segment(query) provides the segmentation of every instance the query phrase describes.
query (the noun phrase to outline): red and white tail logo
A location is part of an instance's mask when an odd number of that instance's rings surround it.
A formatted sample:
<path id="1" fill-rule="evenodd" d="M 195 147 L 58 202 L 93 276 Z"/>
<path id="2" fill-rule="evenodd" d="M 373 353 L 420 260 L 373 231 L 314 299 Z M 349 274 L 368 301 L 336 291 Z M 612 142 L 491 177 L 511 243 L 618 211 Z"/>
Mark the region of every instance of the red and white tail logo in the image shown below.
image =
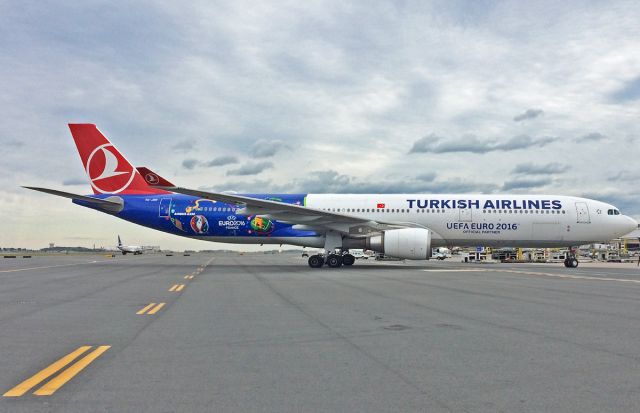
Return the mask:
<path id="1" fill-rule="evenodd" d="M 145 194 L 166 192 L 149 186 L 136 170 L 126 159 L 93 124 L 68 124 L 92 187 L 95 194 Z"/>

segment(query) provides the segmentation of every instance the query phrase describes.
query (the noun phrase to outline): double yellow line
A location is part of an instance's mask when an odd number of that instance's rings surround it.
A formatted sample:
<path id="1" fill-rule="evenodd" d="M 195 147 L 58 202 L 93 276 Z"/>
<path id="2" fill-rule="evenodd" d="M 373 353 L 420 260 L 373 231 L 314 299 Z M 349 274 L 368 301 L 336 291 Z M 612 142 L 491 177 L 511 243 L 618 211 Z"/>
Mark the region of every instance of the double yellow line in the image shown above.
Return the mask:
<path id="1" fill-rule="evenodd" d="M 156 313 L 166 305 L 166 303 L 157 303 L 157 305 L 153 302 L 138 311 L 136 314 L 141 315 L 151 315 Z"/>
<path id="2" fill-rule="evenodd" d="M 4 397 L 20 397 L 45 380 L 52 376 L 93 347 L 91 346 L 82 346 L 60 359 L 10 390 L 3 394 Z M 75 376 L 92 362 L 109 349 L 111 346 L 100 346 L 74 363 L 34 392 L 33 395 L 44 396 L 49 396 L 55 393 L 61 387 Z"/>
<path id="3" fill-rule="evenodd" d="M 184 289 L 185 285 L 186 284 L 175 284 L 168 290 L 171 292 L 178 292 Z"/>
<path id="4" fill-rule="evenodd" d="M 95 349 L 76 361 L 81 356 L 94 347 L 86 345 L 78 348 L 3 394 L 3 397 L 20 397 L 51 377 L 55 376 L 35 391 L 32 393 L 38 396 L 49 396 L 53 394 L 70 380 L 78 374 L 90 364 L 108 350 L 111 346 L 108 345 L 98 346 Z M 141 315 L 150 315 L 155 314 L 167 304 L 163 303 L 151 303 L 139 310 L 136 314 Z M 194 273 L 184 276 L 185 279 L 190 280 L 194 279 L 196 275 L 200 274 L 209 263 L 211 259 L 207 264 L 198 268 Z M 175 284 L 168 290 L 171 292 L 180 292 L 185 288 L 185 284 Z"/>

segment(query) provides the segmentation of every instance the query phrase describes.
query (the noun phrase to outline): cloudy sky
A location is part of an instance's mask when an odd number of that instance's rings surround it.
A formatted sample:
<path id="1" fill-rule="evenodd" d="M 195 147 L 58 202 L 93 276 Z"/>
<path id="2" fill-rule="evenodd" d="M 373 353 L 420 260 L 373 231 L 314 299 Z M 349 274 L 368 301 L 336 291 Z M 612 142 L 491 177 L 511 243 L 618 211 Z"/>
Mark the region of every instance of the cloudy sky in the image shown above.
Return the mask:
<path id="1" fill-rule="evenodd" d="M 113 245 L 118 232 L 128 243 L 159 244 L 166 248 L 207 248 L 219 246 L 162 234 L 74 205 L 67 200 L 22 190 L 18 185 L 37 185 L 81 193 L 91 192 L 67 127 L 68 122 L 95 123 L 135 165 L 150 167 L 181 186 L 219 190 L 297 192 L 402 192 L 551 193 L 593 197 L 616 204 L 625 212 L 640 219 L 640 2 L 475 1 L 317 2 L 194 1 L 189 2 L 25 1 L 20 6 L 0 1 L 0 152 L 0 210 L 4 223 L 0 236 L 0 246 L 42 247 L 51 242 L 61 245 Z"/>

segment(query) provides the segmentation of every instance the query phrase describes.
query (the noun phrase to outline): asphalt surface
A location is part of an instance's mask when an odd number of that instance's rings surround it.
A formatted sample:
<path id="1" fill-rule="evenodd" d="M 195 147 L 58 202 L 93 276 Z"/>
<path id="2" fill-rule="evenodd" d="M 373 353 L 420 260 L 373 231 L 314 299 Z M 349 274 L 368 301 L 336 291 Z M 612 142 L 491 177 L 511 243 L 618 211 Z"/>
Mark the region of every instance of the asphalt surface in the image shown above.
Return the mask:
<path id="1" fill-rule="evenodd" d="M 454 262 L 430 262 L 419 265 L 396 262 L 370 263 L 358 262 L 350 269 L 310 269 L 301 257 L 289 255 L 194 255 L 189 257 L 156 255 L 104 257 L 37 257 L 0 260 L 0 394 L 0 412 L 301 412 L 396 412 L 403 411 L 456 412 L 640 412 L 640 270 L 635 266 L 565 268 L 560 265 L 473 265 Z"/>

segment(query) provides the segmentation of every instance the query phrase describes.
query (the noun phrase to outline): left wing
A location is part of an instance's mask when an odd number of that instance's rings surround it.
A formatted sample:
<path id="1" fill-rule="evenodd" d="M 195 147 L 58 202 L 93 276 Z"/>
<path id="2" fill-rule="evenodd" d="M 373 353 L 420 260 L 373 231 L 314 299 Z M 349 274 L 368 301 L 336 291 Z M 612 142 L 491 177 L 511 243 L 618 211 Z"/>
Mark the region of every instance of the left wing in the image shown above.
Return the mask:
<path id="1" fill-rule="evenodd" d="M 272 219 L 293 224 L 295 229 L 324 230 L 332 230 L 353 236 L 366 236 L 372 233 L 388 229 L 408 227 L 421 227 L 413 223 L 375 221 L 370 219 L 347 214 L 332 212 L 309 207 L 285 203 L 277 201 L 260 199 L 234 194 L 210 192 L 179 187 L 160 187 L 163 189 L 177 193 L 243 206 L 239 213 L 247 215 L 259 215 Z"/>

